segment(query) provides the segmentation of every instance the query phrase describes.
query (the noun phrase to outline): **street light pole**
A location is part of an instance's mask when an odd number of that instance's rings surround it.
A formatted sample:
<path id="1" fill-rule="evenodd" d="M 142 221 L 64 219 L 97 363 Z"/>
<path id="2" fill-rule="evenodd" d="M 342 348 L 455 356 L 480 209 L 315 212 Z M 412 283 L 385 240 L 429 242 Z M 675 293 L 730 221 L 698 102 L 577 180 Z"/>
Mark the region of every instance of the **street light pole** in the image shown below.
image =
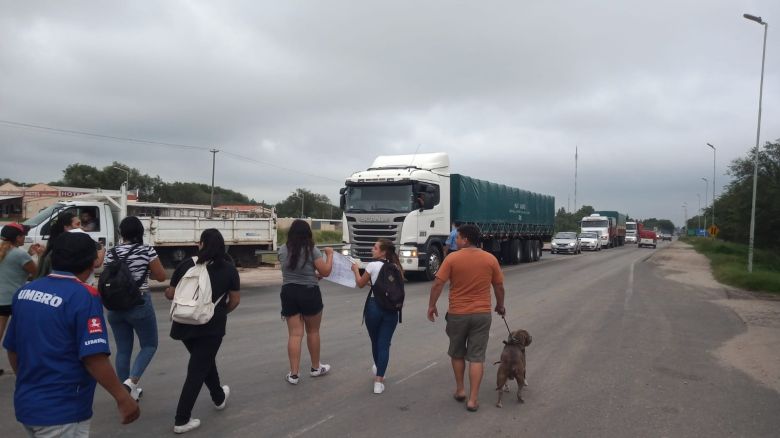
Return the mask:
<path id="1" fill-rule="evenodd" d="M 682 205 L 682 206 L 684 213 L 684 221 L 686 233 L 686 237 L 688 234 L 688 224 L 687 205 L 687 201 L 685 201 Z"/>
<path id="2" fill-rule="evenodd" d="M 709 186 L 708 179 L 706 178 L 700 178 L 706 183 L 705 190 L 705 210 L 708 202 L 707 198 L 707 194 L 709 190 Z M 707 227 L 707 220 L 705 215 L 704 220 L 704 224 L 705 230 Z"/>
<path id="3" fill-rule="evenodd" d="M 211 185 L 210 208 L 210 212 L 209 217 L 213 217 L 214 199 L 214 193 L 215 171 L 215 159 L 216 153 L 220 151 L 217 149 L 209 149 L 212 154 L 212 180 Z"/>
<path id="4" fill-rule="evenodd" d="M 713 192 L 712 219 L 711 224 L 715 226 L 715 212 L 716 190 L 716 185 L 715 181 L 716 173 L 716 147 L 710 143 L 706 143 L 713 151 L 713 175 L 712 179 L 713 183 L 712 194 Z"/>
<path id="5" fill-rule="evenodd" d="M 125 172 L 126 174 L 126 179 L 125 184 L 127 189 L 129 190 L 129 173 L 130 173 L 129 169 L 127 169 L 123 167 L 115 166 L 111 166 L 114 168 Z"/>
<path id="6" fill-rule="evenodd" d="M 698 217 L 698 229 L 701 229 L 701 197 L 699 193 L 697 193 L 698 203 L 699 206 L 697 215 Z M 706 209 L 706 204 L 705 207 Z M 698 235 L 698 230 L 697 233 Z"/>
<path id="7" fill-rule="evenodd" d="M 755 226 L 756 195 L 757 189 L 759 145 L 761 121 L 762 105 L 763 84 L 765 61 L 766 43 L 768 27 L 768 23 L 764 22 L 761 18 L 748 14 L 743 14 L 743 17 L 749 20 L 754 21 L 764 26 L 764 34 L 762 56 L 762 61 L 760 83 L 758 117 L 754 162 L 753 186 L 749 242 L 748 257 L 748 272 L 752 274 L 753 265 Z"/>

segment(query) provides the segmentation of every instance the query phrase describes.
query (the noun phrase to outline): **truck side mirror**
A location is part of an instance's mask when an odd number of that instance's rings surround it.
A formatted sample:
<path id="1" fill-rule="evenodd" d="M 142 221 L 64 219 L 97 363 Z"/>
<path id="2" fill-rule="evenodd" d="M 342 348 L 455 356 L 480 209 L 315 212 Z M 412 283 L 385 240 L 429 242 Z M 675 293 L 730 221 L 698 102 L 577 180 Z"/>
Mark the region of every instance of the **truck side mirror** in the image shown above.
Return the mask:
<path id="1" fill-rule="evenodd" d="M 341 193 L 339 201 L 339 205 L 341 210 L 345 210 L 346 204 L 346 197 L 343 193 L 342 195 Z"/>

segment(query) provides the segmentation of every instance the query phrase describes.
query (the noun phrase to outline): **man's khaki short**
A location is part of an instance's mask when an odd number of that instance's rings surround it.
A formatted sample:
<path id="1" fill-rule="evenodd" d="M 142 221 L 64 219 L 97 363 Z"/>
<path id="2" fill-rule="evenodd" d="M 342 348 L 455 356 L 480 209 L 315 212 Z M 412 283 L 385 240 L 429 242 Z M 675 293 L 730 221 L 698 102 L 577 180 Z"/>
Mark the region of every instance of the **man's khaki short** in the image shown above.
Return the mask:
<path id="1" fill-rule="evenodd" d="M 470 362 L 484 362 L 492 319 L 491 313 L 482 313 L 459 315 L 447 314 L 445 317 L 447 323 L 446 328 L 446 332 L 450 340 L 448 355 L 453 358 L 459 359 L 463 358 Z"/>

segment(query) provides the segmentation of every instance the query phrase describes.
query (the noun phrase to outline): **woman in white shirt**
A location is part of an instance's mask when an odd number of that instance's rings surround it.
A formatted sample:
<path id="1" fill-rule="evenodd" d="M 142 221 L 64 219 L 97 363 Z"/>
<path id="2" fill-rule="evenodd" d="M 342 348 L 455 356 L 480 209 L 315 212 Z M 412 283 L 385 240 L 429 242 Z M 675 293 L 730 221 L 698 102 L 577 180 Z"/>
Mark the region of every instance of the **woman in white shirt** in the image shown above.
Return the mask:
<path id="1" fill-rule="evenodd" d="M 380 395 L 384 390 L 384 377 L 388 365 L 391 340 L 399 320 L 399 312 L 395 310 L 388 310 L 380 306 L 372 292 L 367 299 L 364 311 L 365 324 L 371 339 L 375 375 L 373 392 Z M 357 286 L 362 289 L 369 282 L 373 285 L 377 279 L 382 266 L 386 263 L 393 263 L 403 275 L 403 271 L 393 242 L 386 239 L 379 239 L 372 248 L 372 257 L 376 260 L 366 264 L 365 271 L 361 276 L 357 265 L 353 264 L 352 269 L 355 275 Z"/>

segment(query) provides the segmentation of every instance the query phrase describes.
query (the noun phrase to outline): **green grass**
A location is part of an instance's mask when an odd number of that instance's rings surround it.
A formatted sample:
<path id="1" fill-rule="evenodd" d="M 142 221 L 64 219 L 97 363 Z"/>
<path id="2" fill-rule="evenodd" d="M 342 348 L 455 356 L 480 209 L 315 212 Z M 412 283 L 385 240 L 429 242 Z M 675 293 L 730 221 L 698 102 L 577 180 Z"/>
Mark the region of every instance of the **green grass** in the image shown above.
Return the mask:
<path id="1" fill-rule="evenodd" d="M 681 240 L 694 246 L 696 250 L 709 258 L 713 269 L 713 273 L 716 280 L 722 283 L 748 290 L 780 294 L 780 256 L 777 252 L 754 249 L 753 274 L 747 272 L 747 262 L 748 246 L 744 245 L 705 238 L 698 238 L 688 237 Z"/>
<path id="2" fill-rule="evenodd" d="M 340 244 L 342 241 L 342 231 L 336 231 L 314 230 L 313 235 L 316 244 Z M 277 229 L 277 245 L 281 246 L 285 244 L 287 239 L 287 229 Z"/>

